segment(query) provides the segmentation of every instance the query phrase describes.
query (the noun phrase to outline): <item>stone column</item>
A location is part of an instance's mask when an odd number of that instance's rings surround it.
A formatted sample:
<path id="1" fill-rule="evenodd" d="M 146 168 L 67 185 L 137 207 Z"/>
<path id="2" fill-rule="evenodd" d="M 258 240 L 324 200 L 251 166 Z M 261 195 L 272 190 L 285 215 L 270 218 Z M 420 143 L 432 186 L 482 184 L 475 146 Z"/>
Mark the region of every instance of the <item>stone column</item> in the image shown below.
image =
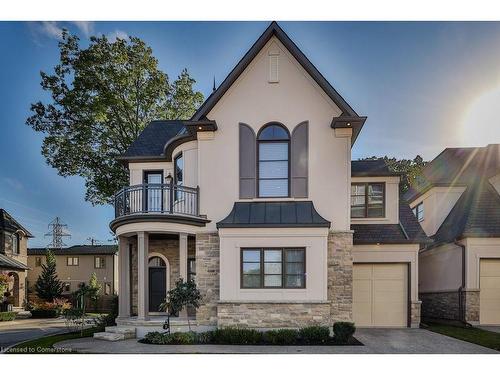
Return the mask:
<path id="1" fill-rule="evenodd" d="M 202 298 L 200 306 L 196 313 L 196 320 L 213 325 L 217 325 L 217 306 L 219 299 L 219 282 L 220 264 L 219 260 L 220 250 L 220 243 L 217 231 L 212 233 L 200 233 L 196 234 L 196 278 L 198 289 L 200 290 Z"/>
<path id="2" fill-rule="evenodd" d="M 118 266 L 118 279 L 119 287 L 118 291 L 119 295 L 119 318 L 126 318 L 130 317 L 130 286 L 129 263 L 129 242 L 127 238 L 123 236 L 119 236 L 118 241 L 119 241 Z"/>
<path id="3" fill-rule="evenodd" d="M 148 280 L 149 282 L 148 268 L 149 236 L 147 232 L 138 232 L 137 236 L 138 238 L 138 320 L 149 320 L 149 291 Z"/>

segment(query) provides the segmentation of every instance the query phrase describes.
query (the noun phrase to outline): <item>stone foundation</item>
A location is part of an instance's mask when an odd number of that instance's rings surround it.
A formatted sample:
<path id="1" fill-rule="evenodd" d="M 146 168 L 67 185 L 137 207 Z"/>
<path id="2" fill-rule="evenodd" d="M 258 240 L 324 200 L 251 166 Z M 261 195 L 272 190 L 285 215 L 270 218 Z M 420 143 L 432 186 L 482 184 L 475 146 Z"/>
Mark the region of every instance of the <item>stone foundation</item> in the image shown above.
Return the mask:
<path id="1" fill-rule="evenodd" d="M 197 321 L 213 325 L 217 325 L 217 306 L 219 299 L 219 292 L 220 284 L 219 277 L 220 269 L 219 265 L 220 249 L 220 241 L 217 231 L 210 233 L 200 233 L 196 235 L 196 281 L 198 288 L 201 292 L 202 300 L 196 313 Z"/>
<path id="2" fill-rule="evenodd" d="M 465 290 L 461 292 L 462 298 L 461 302 L 459 290 L 456 291 L 430 292 L 420 294 L 420 298 L 422 302 L 422 320 L 437 319 L 461 321 L 463 319 L 461 315 L 461 309 L 464 309 L 465 320 L 469 323 L 474 325 L 479 324 L 479 290 Z M 460 305 L 462 302 L 462 308 Z"/>
<path id="3" fill-rule="evenodd" d="M 316 325 L 329 326 L 330 318 L 330 307 L 329 303 L 264 303 L 266 302 L 246 303 L 221 302 L 218 304 L 217 323 L 219 328 L 233 326 L 252 328 L 298 328 L 306 326 Z"/>
<path id="4" fill-rule="evenodd" d="M 331 308 L 331 323 L 338 321 L 352 321 L 352 309 L 353 299 L 352 295 L 353 275 L 353 259 L 352 255 L 353 243 L 353 236 L 352 232 L 330 232 L 328 236 L 328 291 L 327 293 Z"/>
<path id="5" fill-rule="evenodd" d="M 421 320 L 421 308 L 422 302 L 420 301 L 412 301 L 410 307 L 410 327 L 413 328 L 419 328 Z"/>

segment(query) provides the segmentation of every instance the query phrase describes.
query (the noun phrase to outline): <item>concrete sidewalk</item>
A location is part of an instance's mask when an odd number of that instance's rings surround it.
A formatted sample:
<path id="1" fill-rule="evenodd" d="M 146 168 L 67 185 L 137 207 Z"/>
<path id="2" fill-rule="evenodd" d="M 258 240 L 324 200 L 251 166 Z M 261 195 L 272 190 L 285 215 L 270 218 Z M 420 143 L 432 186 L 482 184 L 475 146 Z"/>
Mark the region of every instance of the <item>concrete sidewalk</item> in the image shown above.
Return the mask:
<path id="1" fill-rule="evenodd" d="M 66 350 L 70 348 L 80 353 L 146 353 L 169 354 L 288 354 L 419 354 L 499 354 L 499 352 L 473 344 L 422 329 L 358 329 L 355 336 L 365 346 L 246 346 L 216 345 L 151 345 L 138 343 L 135 339 L 113 342 L 109 342 L 86 338 L 61 342 L 54 346 L 57 348 Z"/>
<path id="2" fill-rule="evenodd" d="M 0 322 L 0 353 L 9 347 L 25 341 L 34 339 L 49 335 L 67 332 L 64 318 L 56 318 L 54 319 L 25 319 L 6 322 Z"/>

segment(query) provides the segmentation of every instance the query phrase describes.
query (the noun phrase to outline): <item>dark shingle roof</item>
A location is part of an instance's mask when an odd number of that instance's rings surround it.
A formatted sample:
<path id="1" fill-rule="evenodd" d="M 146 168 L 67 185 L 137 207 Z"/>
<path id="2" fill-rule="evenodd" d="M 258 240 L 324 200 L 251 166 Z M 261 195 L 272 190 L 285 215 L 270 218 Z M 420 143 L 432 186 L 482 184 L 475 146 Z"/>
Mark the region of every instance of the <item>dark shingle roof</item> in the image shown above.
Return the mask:
<path id="1" fill-rule="evenodd" d="M 351 161 L 351 174 L 353 177 L 372 176 L 400 176 L 400 173 L 395 172 L 391 171 L 385 161 L 381 159 L 377 159 L 373 160 L 361 160 Z"/>
<path id="2" fill-rule="evenodd" d="M 25 233 L 27 237 L 33 237 L 33 235 L 25 228 L 20 224 L 5 210 L 1 208 L 0 209 L 0 230 L 6 230 L 11 232 L 15 232 L 17 230 L 21 230 Z"/>
<path id="3" fill-rule="evenodd" d="M 150 122 L 135 141 L 130 146 L 120 159 L 125 159 L 137 157 L 162 157 L 166 143 L 186 129 L 183 121 L 177 120 L 171 121 L 154 121 Z"/>
<path id="4" fill-rule="evenodd" d="M 21 262 L 18 261 L 3 254 L 0 254 L 0 271 L 1 269 L 12 270 L 26 270 L 30 268 Z"/>
<path id="5" fill-rule="evenodd" d="M 111 255 L 115 254 L 118 250 L 118 245 L 75 245 L 70 247 L 59 249 L 51 249 L 55 255 L 107 255 L 107 254 Z M 27 252 L 29 256 L 30 255 L 45 255 L 47 248 L 28 248 Z"/>
<path id="6" fill-rule="evenodd" d="M 447 148 L 428 164 L 425 167 L 405 196 L 406 201 L 412 201 L 434 186 L 467 186 L 476 182 L 479 177 L 484 177 L 488 178 L 500 173 L 500 144 L 491 144 L 485 147 L 453 148 Z"/>
<path id="7" fill-rule="evenodd" d="M 500 197 L 498 193 L 486 178 L 481 178 L 474 185 L 468 186 L 439 228 L 437 232 L 432 236 L 436 245 L 443 243 L 452 242 L 461 238 L 470 237 L 500 237 Z"/>
<path id="8" fill-rule="evenodd" d="M 401 200 L 399 203 L 399 224 L 352 224 L 350 229 L 354 231 L 353 238 L 354 244 L 424 244 L 432 242 L 426 235 L 406 202 Z"/>
<path id="9" fill-rule="evenodd" d="M 330 223 L 318 214 L 311 201 L 288 201 L 286 202 L 235 202 L 232 210 L 228 216 L 217 224 L 217 228 L 270 227 L 329 227 Z"/>

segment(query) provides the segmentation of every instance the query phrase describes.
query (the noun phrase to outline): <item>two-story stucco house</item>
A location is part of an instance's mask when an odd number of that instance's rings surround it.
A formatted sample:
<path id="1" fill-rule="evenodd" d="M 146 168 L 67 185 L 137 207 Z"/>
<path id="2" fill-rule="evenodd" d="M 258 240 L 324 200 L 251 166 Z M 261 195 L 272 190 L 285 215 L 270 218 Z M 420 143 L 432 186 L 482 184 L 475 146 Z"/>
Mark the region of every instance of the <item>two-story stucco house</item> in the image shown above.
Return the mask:
<path id="1" fill-rule="evenodd" d="M 418 326 L 420 319 L 417 278 L 419 244 L 428 240 L 408 206 L 399 200 L 399 175 L 392 173 L 381 162 L 351 162 L 351 150 L 365 122 L 325 79 L 278 25 L 273 21 L 222 83 L 206 100 L 190 120 L 182 121 L 157 121 L 150 123 L 121 158 L 130 173 L 130 185 L 117 193 L 115 200 L 116 217 L 109 225 L 119 238 L 120 305 L 118 327 L 134 327 L 140 337 L 148 330 L 161 330 L 162 320 L 157 307 L 178 278 L 194 278 L 204 298 L 195 318 L 199 329 L 237 325 L 258 328 L 328 325 L 335 321 L 354 321 L 360 326 L 403 327 Z"/>
<path id="2" fill-rule="evenodd" d="M 425 231 L 434 241 L 420 252 L 419 260 L 420 264 L 419 287 L 422 304 L 422 315 L 429 319 L 439 319 L 458 320 L 472 324 L 495 325 L 500 324 L 500 144 L 491 144 L 485 147 L 457 148 L 447 148 L 425 167 L 415 186 L 406 195 L 414 212 Z"/>
<path id="3" fill-rule="evenodd" d="M 28 267 L 27 264 L 27 239 L 33 237 L 31 233 L 26 229 L 5 210 L 0 208 L 0 273 L 9 276 L 10 280 L 8 290 L 10 294 L 9 301 L 15 310 L 22 310 L 23 304 L 26 298 L 26 290 L 25 286 Z"/>

